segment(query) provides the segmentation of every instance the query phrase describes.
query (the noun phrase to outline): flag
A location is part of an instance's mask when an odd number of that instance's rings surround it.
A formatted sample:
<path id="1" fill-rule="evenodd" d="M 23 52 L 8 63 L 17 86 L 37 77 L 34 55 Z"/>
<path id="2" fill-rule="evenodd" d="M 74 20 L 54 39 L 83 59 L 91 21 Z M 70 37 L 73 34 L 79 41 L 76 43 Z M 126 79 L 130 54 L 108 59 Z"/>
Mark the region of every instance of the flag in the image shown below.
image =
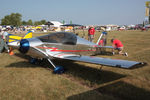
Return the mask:
<path id="1" fill-rule="evenodd" d="M 150 9 L 149 11 L 150 8 L 147 8 L 146 9 L 145 16 L 149 16 L 150 13 Z"/>

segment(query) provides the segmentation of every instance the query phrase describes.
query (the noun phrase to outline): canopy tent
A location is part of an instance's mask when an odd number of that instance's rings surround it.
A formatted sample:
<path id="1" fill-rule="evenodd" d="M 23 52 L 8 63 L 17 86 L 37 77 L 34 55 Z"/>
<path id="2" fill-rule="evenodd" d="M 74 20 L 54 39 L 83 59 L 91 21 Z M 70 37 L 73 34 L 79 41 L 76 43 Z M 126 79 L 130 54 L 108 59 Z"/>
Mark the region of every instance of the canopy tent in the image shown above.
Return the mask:
<path id="1" fill-rule="evenodd" d="M 74 27 L 78 26 L 82 26 L 84 25 L 74 24 L 65 24 L 60 26 L 68 26 L 66 27 L 72 26 L 73 28 L 73 33 L 75 33 L 75 28 Z M 83 34 L 83 38 L 85 35 L 85 34 Z M 84 33 L 84 29 L 83 32 Z"/>

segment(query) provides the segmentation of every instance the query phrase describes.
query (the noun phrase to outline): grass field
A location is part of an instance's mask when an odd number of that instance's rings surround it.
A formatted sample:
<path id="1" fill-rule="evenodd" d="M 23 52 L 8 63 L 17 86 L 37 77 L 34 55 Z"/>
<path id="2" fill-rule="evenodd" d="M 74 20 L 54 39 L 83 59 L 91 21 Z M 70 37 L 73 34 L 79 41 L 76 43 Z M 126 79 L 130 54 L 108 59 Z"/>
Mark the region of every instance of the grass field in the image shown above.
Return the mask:
<path id="1" fill-rule="evenodd" d="M 144 32 L 136 30 L 138 31 L 116 31 L 108 32 L 108 45 L 112 45 L 110 42 L 111 38 L 117 38 L 121 40 L 124 45 L 124 50 L 128 53 L 128 57 L 117 55 L 112 56 L 110 55 L 96 55 L 99 57 L 106 57 L 116 59 L 124 59 L 129 60 L 146 62 L 147 64 L 146 66 L 139 68 L 130 70 L 126 69 L 115 68 L 104 66 L 100 72 L 100 65 L 86 63 L 80 62 L 76 62 L 60 60 L 56 60 L 55 63 L 62 66 L 66 69 L 65 73 L 61 75 L 57 75 L 52 73 L 53 72 L 52 68 L 47 67 L 50 66 L 48 62 L 45 62 L 41 65 L 33 65 L 28 62 L 28 56 L 20 54 L 18 51 L 14 51 L 15 55 L 11 56 L 6 53 L 0 54 L 0 100 L 149 100 L 150 98 L 150 31 Z M 100 33 L 101 32 L 96 32 L 95 43 Z M 40 33 L 35 33 L 34 36 L 38 36 L 43 35 Z M 79 36 L 82 36 L 82 31 L 77 31 L 79 34 Z M 85 31 L 86 35 L 87 37 L 87 31 Z"/>

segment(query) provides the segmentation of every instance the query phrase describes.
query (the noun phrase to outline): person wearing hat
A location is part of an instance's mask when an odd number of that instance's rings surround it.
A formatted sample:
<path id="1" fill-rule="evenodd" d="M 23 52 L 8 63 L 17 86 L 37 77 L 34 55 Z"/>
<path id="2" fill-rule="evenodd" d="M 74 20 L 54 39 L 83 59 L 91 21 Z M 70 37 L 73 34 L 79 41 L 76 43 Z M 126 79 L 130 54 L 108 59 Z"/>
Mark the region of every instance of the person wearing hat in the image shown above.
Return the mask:
<path id="1" fill-rule="evenodd" d="M 111 39 L 112 45 L 114 48 L 112 54 L 113 52 L 113 56 L 115 54 L 114 50 L 117 50 L 120 55 L 128 56 L 129 55 L 125 52 L 123 52 L 123 45 L 121 41 L 117 39 Z"/>

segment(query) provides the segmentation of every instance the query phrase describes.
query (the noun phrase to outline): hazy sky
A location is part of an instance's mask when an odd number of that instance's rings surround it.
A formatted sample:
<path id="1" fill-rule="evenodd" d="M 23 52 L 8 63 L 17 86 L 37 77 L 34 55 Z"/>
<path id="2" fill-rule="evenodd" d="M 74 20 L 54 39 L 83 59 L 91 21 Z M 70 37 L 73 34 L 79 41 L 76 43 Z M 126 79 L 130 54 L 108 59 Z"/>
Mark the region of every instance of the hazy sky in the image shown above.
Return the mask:
<path id="1" fill-rule="evenodd" d="M 43 19 L 48 20 L 50 21 L 55 20 L 62 22 L 64 19 L 66 23 L 69 23 L 71 19 L 72 23 L 87 25 L 94 24 L 92 25 L 97 25 L 116 24 L 121 25 L 125 24 L 129 25 L 130 24 L 136 24 L 141 23 L 144 21 L 145 17 L 145 2 L 148 0 L 1 0 L 0 3 L 0 18 L 1 20 L 4 16 L 9 15 L 12 13 L 19 13 L 23 15 L 22 20 L 28 21 L 27 20 L 31 19 L 34 21 L 38 21 Z"/>

